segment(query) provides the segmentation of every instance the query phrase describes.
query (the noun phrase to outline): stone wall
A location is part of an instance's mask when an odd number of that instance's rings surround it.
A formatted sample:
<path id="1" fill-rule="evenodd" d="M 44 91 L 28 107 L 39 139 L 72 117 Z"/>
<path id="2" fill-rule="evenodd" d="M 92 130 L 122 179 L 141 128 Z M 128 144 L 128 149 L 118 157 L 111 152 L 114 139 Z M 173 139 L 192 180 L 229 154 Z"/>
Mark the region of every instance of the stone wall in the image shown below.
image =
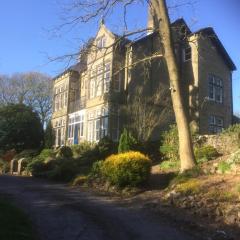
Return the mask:
<path id="1" fill-rule="evenodd" d="M 220 154 L 230 154 L 234 152 L 238 149 L 240 148 L 240 134 L 238 133 L 231 133 L 233 134 L 228 134 L 210 135 L 204 135 L 204 140 L 206 145 L 210 145 L 216 148 Z"/>

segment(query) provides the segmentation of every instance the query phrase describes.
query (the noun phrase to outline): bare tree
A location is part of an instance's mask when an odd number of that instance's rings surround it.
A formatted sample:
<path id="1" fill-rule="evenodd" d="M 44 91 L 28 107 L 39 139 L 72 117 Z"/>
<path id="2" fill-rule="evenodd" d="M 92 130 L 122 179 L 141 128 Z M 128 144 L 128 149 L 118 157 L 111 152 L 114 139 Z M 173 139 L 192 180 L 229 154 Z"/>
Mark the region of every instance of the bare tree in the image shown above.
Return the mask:
<path id="1" fill-rule="evenodd" d="M 181 171 L 184 171 L 193 168 L 196 164 L 194 156 L 189 124 L 187 116 L 187 111 L 185 108 L 183 100 L 183 93 L 180 86 L 181 78 L 174 50 L 174 42 L 172 36 L 173 35 L 170 23 L 166 0 L 92 0 L 73 0 L 67 9 L 68 15 L 61 27 L 70 26 L 68 25 L 74 26 L 80 23 L 85 23 L 97 17 L 105 18 L 110 13 L 114 7 L 122 6 L 124 10 L 123 12 L 124 16 L 125 31 L 122 38 L 136 34 L 142 33 L 150 29 L 138 29 L 131 32 L 127 32 L 126 15 L 128 6 L 137 2 L 147 2 L 150 6 L 154 15 L 155 29 L 152 29 L 158 34 L 161 41 L 161 46 L 163 49 L 163 54 L 156 57 L 163 57 L 167 65 L 169 76 L 172 102 L 179 134 L 179 152 L 181 164 Z M 135 102 L 147 110 L 147 101 L 141 99 L 136 96 Z M 140 132 L 141 138 L 145 138 L 149 134 L 151 128 L 153 127 L 149 121 L 148 126 L 145 123 L 146 136 L 141 133 Z M 143 124 L 144 118 L 139 120 L 139 124 Z M 146 59 L 142 59 L 139 61 L 149 61 L 149 57 Z M 68 14 L 72 12 L 76 14 L 74 15 Z"/>
<path id="2" fill-rule="evenodd" d="M 153 96 L 147 96 L 142 93 L 143 89 L 141 88 L 137 88 L 132 98 L 129 102 L 126 107 L 126 112 L 129 119 L 128 122 L 128 127 L 140 143 L 141 142 L 146 142 L 150 140 L 155 129 L 161 126 L 165 126 L 169 119 L 169 116 L 171 116 L 172 111 L 169 107 L 171 103 L 171 99 L 169 97 L 169 89 L 159 88 Z"/>
<path id="3" fill-rule="evenodd" d="M 34 72 L 29 72 L 27 73 L 18 73 L 11 76 L 0 76 L 0 104 L 4 105 L 12 103 L 17 103 L 24 104 L 31 107 L 38 113 L 40 118 L 43 125 L 45 125 L 49 119 L 51 114 L 52 102 L 52 85 L 50 77 L 40 73 Z"/>

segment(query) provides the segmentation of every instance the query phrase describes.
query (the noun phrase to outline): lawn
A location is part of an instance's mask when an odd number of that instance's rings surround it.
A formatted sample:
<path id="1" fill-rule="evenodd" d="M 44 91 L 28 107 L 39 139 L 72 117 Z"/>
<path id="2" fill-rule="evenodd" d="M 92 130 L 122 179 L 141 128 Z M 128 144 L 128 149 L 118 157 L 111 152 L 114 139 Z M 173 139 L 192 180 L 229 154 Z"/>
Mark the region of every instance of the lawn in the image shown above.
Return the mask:
<path id="1" fill-rule="evenodd" d="M 31 222 L 25 214 L 19 209 L 11 203 L 10 204 L 9 200 L 0 196 L 0 239 L 3 240 L 36 240 L 31 223 Z"/>

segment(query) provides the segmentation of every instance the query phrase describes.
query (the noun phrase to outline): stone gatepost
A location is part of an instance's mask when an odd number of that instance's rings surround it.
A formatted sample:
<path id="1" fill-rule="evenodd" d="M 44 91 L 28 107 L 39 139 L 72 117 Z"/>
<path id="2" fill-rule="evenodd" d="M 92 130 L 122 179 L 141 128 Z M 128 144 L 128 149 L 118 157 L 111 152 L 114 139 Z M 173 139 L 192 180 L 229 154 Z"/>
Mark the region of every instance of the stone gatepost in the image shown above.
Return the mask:
<path id="1" fill-rule="evenodd" d="M 26 166 L 26 162 L 27 163 L 25 158 L 20 158 L 22 159 L 18 160 L 18 169 L 17 174 L 20 175 L 21 175 L 23 171 Z"/>
<path id="2" fill-rule="evenodd" d="M 10 174 L 12 174 L 13 175 L 18 173 L 18 160 L 17 159 L 13 159 L 12 161 L 11 159 L 10 166 Z"/>

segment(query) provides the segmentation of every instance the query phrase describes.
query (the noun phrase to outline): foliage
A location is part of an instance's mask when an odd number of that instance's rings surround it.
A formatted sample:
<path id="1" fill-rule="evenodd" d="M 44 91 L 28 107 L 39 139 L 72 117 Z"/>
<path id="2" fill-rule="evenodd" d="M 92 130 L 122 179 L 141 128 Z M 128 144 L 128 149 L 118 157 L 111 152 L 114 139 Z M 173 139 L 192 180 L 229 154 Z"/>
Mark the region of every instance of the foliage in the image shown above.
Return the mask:
<path id="1" fill-rule="evenodd" d="M 6 151 L 0 151 L 0 158 L 1 158 L 5 161 L 6 161 L 10 162 L 16 155 L 17 154 L 15 149 L 11 149 L 13 150 L 9 150 L 5 152 Z"/>
<path id="2" fill-rule="evenodd" d="M 36 177 L 41 176 L 42 172 L 47 171 L 45 170 L 49 170 L 46 168 L 46 164 L 44 163 L 44 159 L 38 156 L 33 159 L 33 160 L 29 162 L 27 166 L 26 171 L 30 173 L 34 176 Z"/>
<path id="3" fill-rule="evenodd" d="M 99 152 L 97 147 L 96 146 L 91 149 L 85 152 L 80 156 L 77 159 L 76 157 L 76 161 L 80 164 L 78 165 L 85 166 L 92 166 L 92 165 L 95 161 L 99 160 Z"/>
<path id="4" fill-rule="evenodd" d="M 57 152 L 57 157 L 64 158 L 71 158 L 73 155 L 72 149 L 70 147 L 66 146 L 63 146 L 59 148 Z"/>
<path id="5" fill-rule="evenodd" d="M 5 199 L 1 197 L 0 200 L 0 223 L 1 221 L 0 228 L 0 239 L 5 240 L 33 240 L 35 239 L 33 230 L 32 225 L 30 221 L 26 215 L 19 209 L 12 205 L 8 199 Z"/>
<path id="6" fill-rule="evenodd" d="M 112 154 L 116 153 L 117 152 L 116 149 L 116 145 L 110 138 L 106 137 L 105 137 L 101 139 L 97 145 L 98 151 L 99 151 L 99 155 L 98 159 L 104 159 Z"/>
<path id="7" fill-rule="evenodd" d="M 113 185 L 120 187 L 131 186 L 133 187 L 142 184 L 146 183 L 149 178 L 151 169 L 151 160 L 146 156 L 139 152 L 128 152 L 112 155 L 105 160 L 100 166 L 100 171 L 103 177 L 109 182 Z"/>
<path id="8" fill-rule="evenodd" d="M 218 171 L 222 173 L 222 174 L 226 173 L 226 172 L 231 170 L 231 164 L 225 161 L 223 161 L 219 163 L 218 166 Z"/>
<path id="9" fill-rule="evenodd" d="M 10 77 L 6 76 L 0 76 L 0 105 L 17 104 L 23 104 L 28 106 L 36 111 L 40 117 L 42 125 L 45 125 L 50 117 L 51 112 L 52 108 L 52 82 L 49 76 L 36 72 L 28 72 L 26 73 L 20 73 L 14 74 Z"/>
<path id="10" fill-rule="evenodd" d="M 139 151 L 150 157 L 150 159 L 154 162 L 159 162 L 161 155 L 159 151 L 159 141 L 146 141 L 148 142 L 137 143 L 134 150 Z"/>
<path id="11" fill-rule="evenodd" d="M 77 176 L 74 180 L 72 184 L 74 186 L 80 185 L 84 185 L 88 180 L 88 177 L 84 175 L 79 175 L 81 176 Z"/>
<path id="12" fill-rule="evenodd" d="M 39 157 L 43 159 L 43 160 L 47 160 L 49 158 L 54 158 L 55 157 L 55 153 L 53 149 L 49 149 L 45 148 L 46 149 L 43 149 L 39 155 Z"/>
<path id="13" fill-rule="evenodd" d="M 26 106 L 22 104 L 15 105 L 11 104 L 6 106 L 0 107 L 0 146 L 5 150 L 16 149 L 17 151 L 21 151 L 25 149 L 33 149 L 38 148 L 42 145 L 43 139 L 43 131 L 41 123 L 37 113 L 33 112 L 31 108 Z"/>
<path id="14" fill-rule="evenodd" d="M 221 134 L 226 134 L 230 135 L 231 134 L 240 133 L 240 124 L 234 124 L 232 125 L 226 129 L 223 130 Z"/>
<path id="15" fill-rule="evenodd" d="M 170 125 L 169 129 L 168 131 L 164 131 L 161 136 L 161 140 L 160 153 L 164 155 L 164 159 L 169 160 L 175 161 L 179 160 L 179 156 L 178 149 L 179 148 L 178 133 L 177 126 L 175 125 Z"/>
<path id="16" fill-rule="evenodd" d="M 186 195 L 195 194 L 199 193 L 201 190 L 201 186 L 200 182 L 196 179 L 191 179 L 183 183 L 179 183 L 176 187 L 176 189 L 177 191 L 182 193 Z"/>
<path id="17" fill-rule="evenodd" d="M 172 113 L 171 100 L 168 87 L 163 84 L 154 90 L 150 96 L 144 93 L 145 89 L 144 83 L 143 85 L 135 87 L 134 91 L 132 95 L 128 100 L 128 103 L 125 110 L 128 128 L 131 131 L 138 142 L 149 142 L 155 129 L 162 125 L 166 124 L 166 120 Z M 146 74 L 143 75 L 144 81 L 149 81 L 149 74 L 147 74 L 149 71 L 149 67 L 147 62 L 145 62 L 144 67 L 144 71 Z M 158 103 L 161 101 L 161 104 Z"/>
<path id="18" fill-rule="evenodd" d="M 92 153 L 96 154 L 96 158 L 99 159 L 104 159 L 108 156 L 114 153 L 116 153 L 116 145 L 112 140 L 107 137 L 103 137 L 98 143 L 99 144 L 94 144 L 90 142 L 86 141 L 82 142 L 78 145 L 75 145 L 71 146 L 71 148 L 73 152 L 74 157 L 83 157 L 86 155 L 92 155 Z"/>
<path id="19" fill-rule="evenodd" d="M 120 137 L 118 148 L 118 153 L 122 153 L 127 152 L 131 150 L 134 150 L 134 147 L 136 144 L 137 143 L 135 139 L 131 134 L 131 133 L 128 132 L 127 129 L 124 129 L 123 132 Z"/>
<path id="20" fill-rule="evenodd" d="M 94 179 L 98 178 L 102 178 L 103 177 L 102 174 L 102 169 L 104 162 L 105 161 L 97 161 L 93 163 L 90 174 L 90 178 L 96 178 Z"/>
<path id="21" fill-rule="evenodd" d="M 77 145 L 72 145 L 71 147 L 73 154 L 74 157 L 78 157 L 89 151 L 90 151 L 95 147 L 91 142 L 85 141 Z"/>
<path id="22" fill-rule="evenodd" d="M 240 184 L 237 184 L 236 187 L 237 194 L 238 192 L 240 195 Z"/>
<path id="23" fill-rule="evenodd" d="M 164 161 L 160 163 L 160 169 L 163 170 L 179 170 L 180 168 L 180 162 L 178 161 L 166 160 L 168 161 Z"/>
<path id="24" fill-rule="evenodd" d="M 70 159 L 62 158 L 60 159 L 58 159 L 51 162 L 55 164 L 53 164 L 48 172 L 46 172 L 46 177 L 57 181 L 70 181 L 78 174 L 79 170 L 77 164 L 77 163 L 74 159 Z"/>
<path id="25" fill-rule="evenodd" d="M 171 185 L 173 184 L 177 184 L 185 182 L 189 180 L 189 179 L 196 178 L 202 175 L 203 173 L 201 169 L 197 166 L 193 168 L 193 169 L 182 172 L 184 173 L 180 173 L 171 181 Z"/>
<path id="26" fill-rule="evenodd" d="M 230 164 L 240 164 L 240 150 L 237 151 L 231 155 L 229 159 L 226 161 Z"/>
<path id="27" fill-rule="evenodd" d="M 54 131 L 52 126 L 51 121 L 49 121 L 45 130 L 44 135 L 44 147 L 47 148 L 52 148 L 54 144 L 55 138 L 55 136 Z"/>
<path id="28" fill-rule="evenodd" d="M 5 161 L 1 159 L 0 160 L 0 173 L 8 173 L 10 170 L 10 166 L 9 162 Z"/>
<path id="29" fill-rule="evenodd" d="M 37 149 L 27 149 L 25 150 L 24 150 L 19 153 L 15 156 L 16 159 L 27 158 L 32 158 L 38 155 L 39 154 L 39 150 Z"/>
<path id="30" fill-rule="evenodd" d="M 219 157 L 219 154 L 216 149 L 213 146 L 207 145 L 199 147 L 198 147 L 194 149 L 195 158 L 196 158 L 198 163 L 200 163 L 206 161 L 211 160 L 217 157 L 218 155 Z"/>
<path id="31" fill-rule="evenodd" d="M 212 190 L 208 192 L 207 192 L 206 196 L 209 198 L 216 199 L 218 199 L 218 201 L 226 201 L 228 202 L 233 200 L 233 201 L 237 199 L 238 197 L 236 193 L 227 191 L 228 192 L 217 189 L 213 189 L 215 190 Z"/>

